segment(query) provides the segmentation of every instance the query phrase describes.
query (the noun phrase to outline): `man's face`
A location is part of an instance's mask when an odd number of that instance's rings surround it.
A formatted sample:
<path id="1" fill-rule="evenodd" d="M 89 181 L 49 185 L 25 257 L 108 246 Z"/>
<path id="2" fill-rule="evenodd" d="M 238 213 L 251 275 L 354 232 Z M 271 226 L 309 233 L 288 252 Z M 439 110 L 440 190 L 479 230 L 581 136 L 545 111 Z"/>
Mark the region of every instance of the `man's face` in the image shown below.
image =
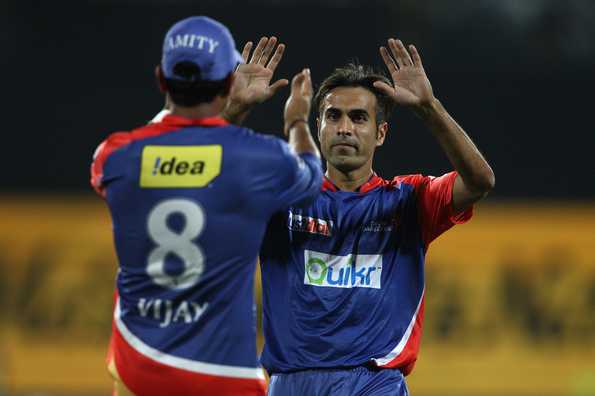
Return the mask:
<path id="1" fill-rule="evenodd" d="M 317 121 L 319 138 L 323 155 L 330 165 L 344 173 L 358 169 L 371 162 L 376 146 L 382 145 L 388 127 L 386 122 L 376 125 L 376 111 L 377 99 L 373 93 L 363 87 L 339 87 L 330 91 L 323 99 L 320 110 L 320 115 Z"/>

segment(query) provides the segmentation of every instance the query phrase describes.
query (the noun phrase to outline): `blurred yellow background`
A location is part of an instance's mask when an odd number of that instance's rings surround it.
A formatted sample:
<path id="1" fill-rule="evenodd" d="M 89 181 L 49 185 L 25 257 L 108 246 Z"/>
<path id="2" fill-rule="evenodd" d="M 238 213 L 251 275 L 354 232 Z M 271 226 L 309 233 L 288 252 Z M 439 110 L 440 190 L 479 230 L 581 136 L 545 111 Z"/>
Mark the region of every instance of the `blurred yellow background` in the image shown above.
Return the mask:
<path id="1" fill-rule="evenodd" d="M 580 396 L 595 395 L 595 205 L 582 204 L 486 203 L 478 206 L 473 220 L 467 225 L 456 227 L 433 243 L 426 264 L 427 283 L 425 324 L 419 361 L 408 381 L 413 396 L 450 395 L 533 395 Z M 49 395 L 106 395 L 111 391 L 104 360 L 110 330 L 113 287 L 117 266 L 111 238 L 111 227 L 108 210 L 99 199 L 90 196 L 37 199 L 3 198 L 0 202 L 0 247 L 2 251 L 0 258 L 0 395 L 44 394 Z"/>

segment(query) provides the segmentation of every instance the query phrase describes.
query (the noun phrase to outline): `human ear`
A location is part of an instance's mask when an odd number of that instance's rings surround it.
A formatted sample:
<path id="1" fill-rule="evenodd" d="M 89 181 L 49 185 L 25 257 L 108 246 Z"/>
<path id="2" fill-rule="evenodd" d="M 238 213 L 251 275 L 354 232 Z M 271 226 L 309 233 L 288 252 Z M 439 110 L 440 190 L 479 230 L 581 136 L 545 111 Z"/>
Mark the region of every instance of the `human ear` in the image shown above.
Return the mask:
<path id="1" fill-rule="evenodd" d="M 388 131 L 388 123 L 386 122 L 382 122 L 377 126 L 376 137 L 376 146 L 380 146 L 383 145 L 385 139 Z"/>

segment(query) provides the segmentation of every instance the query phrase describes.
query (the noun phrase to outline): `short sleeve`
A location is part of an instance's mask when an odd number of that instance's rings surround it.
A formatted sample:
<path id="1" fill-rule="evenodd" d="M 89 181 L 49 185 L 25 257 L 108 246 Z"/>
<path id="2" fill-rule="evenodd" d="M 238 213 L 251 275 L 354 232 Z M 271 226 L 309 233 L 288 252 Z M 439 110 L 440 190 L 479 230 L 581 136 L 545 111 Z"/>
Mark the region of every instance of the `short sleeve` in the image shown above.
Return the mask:
<path id="1" fill-rule="evenodd" d="M 111 135 L 99 145 L 95 151 L 90 171 L 91 171 L 91 185 L 97 193 L 103 197 L 105 197 L 105 186 L 109 179 L 104 173 L 105 162 L 110 155 L 116 150 L 131 142 L 130 134 L 125 132 L 119 132 Z"/>
<path id="2" fill-rule="evenodd" d="M 398 182 L 413 185 L 414 187 L 418 210 L 418 216 L 424 241 L 426 247 L 436 238 L 456 224 L 461 224 L 466 222 L 473 216 L 473 207 L 471 206 L 459 213 L 454 213 L 452 202 L 452 194 L 455 181 L 457 176 L 457 172 L 453 171 L 438 177 L 418 175 L 402 176 L 395 178 Z"/>

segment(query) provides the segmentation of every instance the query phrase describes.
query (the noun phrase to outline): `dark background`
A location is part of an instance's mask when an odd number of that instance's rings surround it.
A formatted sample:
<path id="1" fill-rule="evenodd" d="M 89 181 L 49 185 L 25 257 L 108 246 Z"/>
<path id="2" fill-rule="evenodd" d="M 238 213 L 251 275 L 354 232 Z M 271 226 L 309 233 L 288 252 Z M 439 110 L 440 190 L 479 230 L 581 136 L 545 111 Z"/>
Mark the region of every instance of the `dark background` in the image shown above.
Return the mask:
<path id="1" fill-rule="evenodd" d="M 595 1 L 579 0 L 337 1 L 263 1 L 106 1 L 83 2 L 4 2 L 0 5 L 3 136 L 0 193 L 56 193 L 89 192 L 88 169 L 95 146 L 111 132 L 131 129 L 148 121 L 164 104 L 154 82 L 153 69 L 159 60 L 163 36 L 172 23 L 187 16 L 205 14 L 220 20 L 230 28 L 238 47 L 265 34 L 275 34 L 289 47 L 275 77 L 288 78 L 305 66 L 310 67 L 316 87 L 333 68 L 352 60 L 383 67 L 377 48 L 389 37 L 398 37 L 418 47 L 436 95 L 471 136 L 495 169 L 497 184 L 491 198 L 595 199 L 593 92 L 595 85 Z M 441 174 L 450 168 L 448 161 L 424 125 L 405 109 L 398 109 L 391 118 L 389 139 L 376 155 L 376 170 L 385 177 L 407 173 Z M 257 131 L 279 131 L 282 123 L 282 105 L 290 90 L 286 89 L 252 113 L 246 124 Z"/>

